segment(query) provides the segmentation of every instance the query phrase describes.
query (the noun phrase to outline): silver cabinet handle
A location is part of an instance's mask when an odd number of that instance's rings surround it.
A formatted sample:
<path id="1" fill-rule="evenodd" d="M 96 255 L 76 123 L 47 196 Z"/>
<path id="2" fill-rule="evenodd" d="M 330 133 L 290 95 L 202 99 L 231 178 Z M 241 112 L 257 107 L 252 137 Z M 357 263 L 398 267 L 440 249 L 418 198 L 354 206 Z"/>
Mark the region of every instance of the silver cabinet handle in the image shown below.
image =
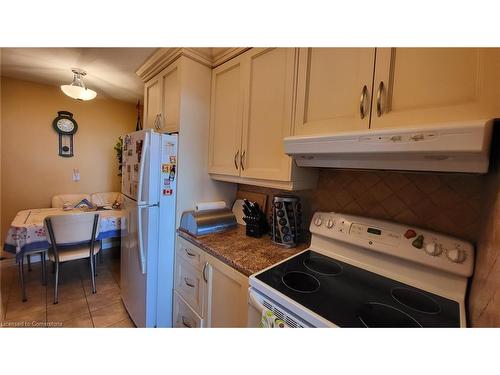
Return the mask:
<path id="1" fill-rule="evenodd" d="M 241 170 L 243 171 L 245 170 L 244 165 L 244 160 L 246 152 L 246 150 L 244 150 L 241 155 L 240 162 Z"/>
<path id="2" fill-rule="evenodd" d="M 367 98 L 368 92 L 366 84 L 365 86 L 364 84 L 360 98 L 360 105 L 359 109 L 360 113 L 360 118 L 363 119 L 365 118 L 366 112 L 365 103 Z"/>
<path id="3" fill-rule="evenodd" d="M 156 114 L 155 119 L 153 123 L 153 128 L 156 129 L 157 129 L 158 115 L 159 114 Z"/>
<path id="4" fill-rule="evenodd" d="M 238 150 L 235 155 L 234 158 L 234 164 L 237 171 L 238 169 L 238 165 L 237 161 L 238 157 L 240 151 Z"/>
<path id="5" fill-rule="evenodd" d="M 158 116 L 158 123 L 157 130 L 159 130 L 163 129 L 164 125 L 163 122 L 163 117 L 162 113 L 159 113 Z"/>
<path id="6" fill-rule="evenodd" d="M 185 249 L 186 254 L 190 257 L 195 257 L 196 254 L 192 253 L 187 249 Z"/>
<path id="7" fill-rule="evenodd" d="M 208 280 L 206 276 L 206 270 L 209 264 L 208 262 L 205 262 L 205 264 L 202 272 L 204 281 L 207 282 L 208 282 Z"/>
<path id="8" fill-rule="evenodd" d="M 189 324 L 185 322 L 185 317 L 183 316 L 181 317 L 182 323 L 183 325 L 188 328 L 192 328 L 192 325 Z"/>
<path id="9" fill-rule="evenodd" d="M 186 285 L 192 288 L 196 287 L 194 286 L 196 285 L 192 284 L 187 280 L 190 280 L 186 277 L 184 277 L 184 281 Z"/>
<path id="10" fill-rule="evenodd" d="M 385 82 L 381 81 L 378 88 L 377 93 L 377 102 L 376 106 L 377 110 L 377 115 L 379 118 L 383 114 L 384 110 L 382 106 L 382 94 L 384 90 L 384 83 Z"/>

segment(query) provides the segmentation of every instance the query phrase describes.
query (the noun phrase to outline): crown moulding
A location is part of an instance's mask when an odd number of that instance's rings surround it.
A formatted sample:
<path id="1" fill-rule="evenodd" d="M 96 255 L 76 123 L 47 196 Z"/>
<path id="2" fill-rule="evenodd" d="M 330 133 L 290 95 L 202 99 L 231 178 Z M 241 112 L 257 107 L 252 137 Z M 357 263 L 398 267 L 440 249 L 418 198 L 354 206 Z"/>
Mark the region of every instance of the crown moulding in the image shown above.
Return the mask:
<path id="1" fill-rule="evenodd" d="M 180 57 L 185 56 L 193 60 L 212 68 L 216 67 L 249 49 L 250 48 L 159 48 L 136 70 L 136 74 L 145 82 L 152 78 L 162 70 Z"/>

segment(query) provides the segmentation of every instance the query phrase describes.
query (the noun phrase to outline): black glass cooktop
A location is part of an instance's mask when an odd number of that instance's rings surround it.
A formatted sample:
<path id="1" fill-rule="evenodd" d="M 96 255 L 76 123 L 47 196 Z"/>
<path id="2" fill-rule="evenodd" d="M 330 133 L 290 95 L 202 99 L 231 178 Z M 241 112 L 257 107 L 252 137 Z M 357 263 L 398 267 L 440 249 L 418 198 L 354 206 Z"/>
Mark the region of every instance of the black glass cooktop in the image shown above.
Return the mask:
<path id="1" fill-rule="evenodd" d="M 290 298 L 340 327 L 460 327 L 459 303 L 348 264 L 309 250 L 256 276 L 260 280 Z"/>

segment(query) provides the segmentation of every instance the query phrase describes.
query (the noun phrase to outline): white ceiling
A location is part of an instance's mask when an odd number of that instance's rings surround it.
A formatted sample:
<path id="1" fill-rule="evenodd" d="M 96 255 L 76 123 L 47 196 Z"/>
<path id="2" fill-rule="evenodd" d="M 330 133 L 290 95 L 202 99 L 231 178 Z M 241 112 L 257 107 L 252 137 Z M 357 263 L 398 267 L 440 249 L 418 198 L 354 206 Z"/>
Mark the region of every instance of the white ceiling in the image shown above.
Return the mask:
<path id="1" fill-rule="evenodd" d="M 143 83 L 135 73 L 136 69 L 157 49 L 153 48 L 1 48 L 1 75 L 15 78 L 58 86 L 71 83 L 73 75 L 70 69 L 74 67 L 84 69 L 87 73 L 85 80 L 87 86 L 102 96 L 130 102 L 135 102 L 143 97 Z"/>

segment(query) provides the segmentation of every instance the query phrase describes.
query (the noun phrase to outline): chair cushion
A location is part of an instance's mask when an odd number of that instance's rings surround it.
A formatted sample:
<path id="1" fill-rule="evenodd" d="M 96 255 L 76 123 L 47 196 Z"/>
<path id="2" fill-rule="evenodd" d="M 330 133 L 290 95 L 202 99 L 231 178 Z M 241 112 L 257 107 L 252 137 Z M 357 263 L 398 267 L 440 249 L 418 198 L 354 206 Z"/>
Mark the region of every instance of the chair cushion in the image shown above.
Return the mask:
<path id="1" fill-rule="evenodd" d="M 72 206 L 73 206 L 79 202 L 84 199 L 86 199 L 90 202 L 90 195 L 88 194 L 62 194 L 60 195 L 56 195 L 52 197 L 52 208 L 61 208 L 63 207 L 66 202 Z"/>
<path id="2" fill-rule="evenodd" d="M 71 248 L 65 249 L 61 249 L 63 250 L 58 249 L 59 257 L 59 262 L 65 262 L 67 261 L 81 259 L 90 257 L 90 245 L 84 245 L 82 246 L 76 246 Z M 96 242 L 94 246 L 94 254 L 97 254 L 101 249 L 100 243 Z M 48 257 L 50 261 L 55 261 L 53 250 L 49 250 Z"/>
<path id="3" fill-rule="evenodd" d="M 101 206 L 109 206 L 113 205 L 116 201 L 121 201 L 121 193 L 117 192 L 103 192 L 99 193 L 92 193 L 91 196 L 91 201 L 94 205 Z"/>

